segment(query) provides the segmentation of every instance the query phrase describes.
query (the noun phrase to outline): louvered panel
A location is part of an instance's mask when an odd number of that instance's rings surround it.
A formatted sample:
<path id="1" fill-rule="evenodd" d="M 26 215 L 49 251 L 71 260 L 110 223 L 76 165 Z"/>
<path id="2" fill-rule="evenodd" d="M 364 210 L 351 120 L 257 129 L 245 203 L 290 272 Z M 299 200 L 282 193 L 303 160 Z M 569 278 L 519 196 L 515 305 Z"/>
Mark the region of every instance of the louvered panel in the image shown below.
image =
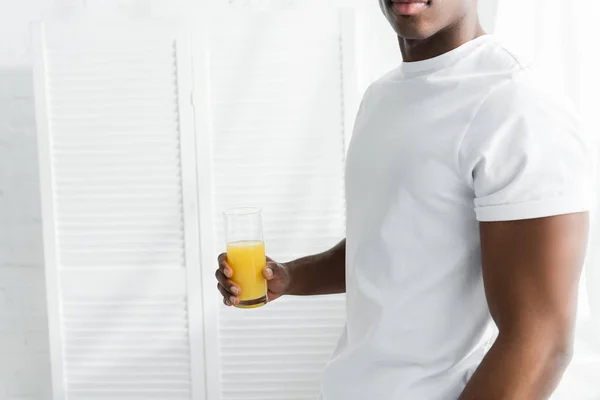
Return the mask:
<path id="1" fill-rule="evenodd" d="M 62 268 L 76 269 L 115 266 L 126 268 L 184 268 L 183 215 L 181 205 L 181 176 L 175 40 L 159 35 L 146 39 L 142 45 L 133 37 L 118 43 L 111 39 L 99 40 L 96 35 L 79 32 L 77 40 L 70 40 L 68 48 L 60 40 L 71 33 L 68 29 L 50 32 L 48 39 L 50 44 L 46 54 L 49 92 L 52 100 L 49 105 L 53 165 L 59 252 Z M 118 239 L 92 240 L 81 239 L 81 233 L 101 232 L 106 236 L 118 235 Z M 143 201 L 143 207 L 132 211 L 138 200 Z M 140 231 L 151 231 L 153 235 L 140 237 Z M 169 196 L 169 207 L 164 207 L 163 196 Z M 146 129 L 154 132 L 150 138 L 145 135 Z"/>
<path id="2" fill-rule="evenodd" d="M 222 211 L 232 206 L 251 205 L 263 207 L 267 253 L 281 261 L 325 250 L 344 236 L 345 207 L 343 197 L 344 121 L 341 30 L 338 12 L 325 10 L 315 13 L 246 14 L 235 22 L 236 30 L 213 29 L 210 70 L 214 133 L 215 231 L 219 247 L 223 248 Z M 344 298 L 335 296 L 315 299 L 284 298 L 264 308 L 253 310 L 221 309 L 219 317 L 219 344 L 221 375 L 221 399 L 226 400 L 314 400 L 318 393 L 320 375 L 333 350 L 344 322 Z"/>
<path id="3" fill-rule="evenodd" d="M 157 297 L 152 300 L 138 299 L 117 301 L 113 298 L 74 298 L 63 299 L 64 355 L 69 399 L 127 398 L 152 399 L 190 399 L 189 374 L 190 369 L 186 301 L 184 297 Z"/>
<path id="4" fill-rule="evenodd" d="M 340 334 L 340 328 L 345 321 L 343 306 L 339 298 L 329 298 L 292 300 L 283 299 L 267 308 L 259 309 L 252 313 L 235 312 L 221 313 L 221 324 L 219 333 L 221 342 L 220 349 L 222 366 L 222 391 L 224 399 L 246 400 L 271 399 L 315 399 L 318 392 L 319 383 L 323 367 L 329 359 Z"/>
<path id="5" fill-rule="evenodd" d="M 84 19 L 48 23 L 45 27 L 43 45 L 45 108 L 48 135 L 46 168 L 50 172 L 44 198 L 51 205 L 52 231 L 46 231 L 55 252 L 56 282 L 49 281 L 49 293 L 55 293 L 59 310 L 56 336 L 60 337 L 61 360 L 52 362 L 61 366 L 64 387 L 57 399 L 80 400 L 187 400 L 200 397 L 201 393 L 192 394 L 192 345 L 189 332 L 192 318 L 202 318 L 191 315 L 187 286 L 193 288 L 196 282 L 188 283 L 188 258 L 194 248 L 195 198 L 194 168 L 185 175 L 183 151 L 195 151 L 183 143 L 193 143 L 193 132 L 183 133 L 178 33 L 173 26 L 142 22 L 90 21 Z M 194 184 L 185 190 L 184 176 L 192 177 Z"/>

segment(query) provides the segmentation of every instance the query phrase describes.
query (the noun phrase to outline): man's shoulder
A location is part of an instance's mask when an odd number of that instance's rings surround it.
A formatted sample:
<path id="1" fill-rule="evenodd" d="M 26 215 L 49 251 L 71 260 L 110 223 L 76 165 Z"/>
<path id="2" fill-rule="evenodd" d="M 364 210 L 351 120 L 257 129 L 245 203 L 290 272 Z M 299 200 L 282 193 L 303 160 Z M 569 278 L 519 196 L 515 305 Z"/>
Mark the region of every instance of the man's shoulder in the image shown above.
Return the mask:
<path id="1" fill-rule="evenodd" d="M 539 74 L 529 68 L 523 68 L 506 74 L 487 89 L 487 94 L 482 99 L 480 113 L 488 112 L 497 116 L 510 114 L 515 116 L 528 117 L 534 114 L 542 116 L 548 120 L 552 120 L 561 116 L 577 117 L 577 112 L 574 105 L 567 94 L 562 91 L 555 82 L 548 82 Z"/>
<path id="2" fill-rule="evenodd" d="M 375 92 L 379 89 L 385 88 L 392 84 L 408 81 L 430 83 L 451 80 L 469 80 L 473 83 L 490 86 L 500 83 L 513 76 L 530 70 L 531 63 L 527 58 L 513 51 L 496 38 L 490 35 L 484 43 L 476 48 L 469 54 L 440 69 L 415 75 L 411 74 L 405 75 L 401 66 L 387 72 L 370 84 L 368 91 Z"/>
<path id="3" fill-rule="evenodd" d="M 506 75 L 510 75 L 530 69 L 531 65 L 531 61 L 525 56 L 514 51 L 508 47 L 500 40 L 492 36 L 483 47 L 481 45 L 477 52 L 474 53 L 470 59 L 464 59 L 456 65 L 456 70 L 465 69 L 469 69 L 478 74 L 485 74 L 496 75 L 500 78 Z"/>
<path id="4" fill-rule="evenodd" d="M 486 95 L 482 97 L 465 134 L 464 143 L 472 143 L 462 147 L 468 148 L 481 148 L 476 143 L 498 140 L 489 138 L 510 137 L 514 146 L 520 144 L 524 146 L 536 143 L 542 146 L 543 141 L 564 142 L 566 146 L 574 139 L 588 148 L 595 146 L 595 140 L 586 132 L 582 129 L 579 114 L 575 106 L 567 94 L 562 92 L 554 83 L 544 81 L 540 75 L 529 69 L 523 69 L 506 76 L 503 80 L 488 89 Z"/>
<path id="5" fill-rule="evenodd" d="M 430 94 L 439 88 L 440 93 L 451 93 L 452 96 L 471 99 L 463 102 L 468 107 L 479 105 L 478 114 L 491 113 L 496 115 L 542 113 L 551 113 L 556 110 L 560 115 L 566 111 L 570 114 L 574 113 L 574 108 L 568 97 L 555 82 L 546 81 L 543 74 L 538 73 L 526 58 L 516 54 L 495 38 L 491 37 L 485 43 L 467 56 L 440 70 L 417 76 L 408 77 L 404 76 L 401 68 L 395 68 L 370 84 L 363 96 L 363 101 L 368 101 L 388 94 L 406 93 L 419 99 L 419 85 L 423 85 L 423 93 Z M 403 86 L 404 82 L 410 86 Z"/>
<path id="6" fill-rule="evenodd" d="M 534 114 L 543 114 L 550 120 L 561 115 L 568 115 L 573 118 L 577 114 L 574 105 L 566 92 L 559 85 L 557 80 L 548 80 L 546 75 L 537 70 L 528 57 L 514 52 L 494 37 L 487 46 L 483 46 L 475 58 L 466 65 L 457 64 L 453 73 L 459 76 L 462 74 L 469 77 L 473 90 L 480 98 L 480 112 L 487 111 L 495 115 L 520 115 L 524 117 Z"/>

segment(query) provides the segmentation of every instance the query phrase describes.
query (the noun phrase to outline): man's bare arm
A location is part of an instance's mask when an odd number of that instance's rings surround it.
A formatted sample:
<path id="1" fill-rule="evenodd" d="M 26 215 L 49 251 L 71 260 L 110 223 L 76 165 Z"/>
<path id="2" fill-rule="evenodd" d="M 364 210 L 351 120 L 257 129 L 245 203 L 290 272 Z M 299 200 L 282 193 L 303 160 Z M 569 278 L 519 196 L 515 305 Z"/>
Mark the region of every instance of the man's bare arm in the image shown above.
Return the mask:
<path id="1" fill-rule="evenodd" d="M 578 287 L 587 241 L 589 217 L 587 213 L 574 214 L 522 221 L 480 223 L 483 275 L 486 294 L 491 314 L 499 329 L 499 336 L 461 395 L 460 400 L 544 400 L 549 398 L 559 382 L 570 360 L 576 311 Z"/>
<path id="2" fill-rule="evenodd" d="M 284 264 L 284 267 L 290 276 L 289 285 L 286 290 L 286 294 L 293 295 L 315 295 L 344 293 L 346 290 L 345 273 L 346 253 L 346 240 L 344 239 L 331 249 L 323 253 L 303 258 Z"/>

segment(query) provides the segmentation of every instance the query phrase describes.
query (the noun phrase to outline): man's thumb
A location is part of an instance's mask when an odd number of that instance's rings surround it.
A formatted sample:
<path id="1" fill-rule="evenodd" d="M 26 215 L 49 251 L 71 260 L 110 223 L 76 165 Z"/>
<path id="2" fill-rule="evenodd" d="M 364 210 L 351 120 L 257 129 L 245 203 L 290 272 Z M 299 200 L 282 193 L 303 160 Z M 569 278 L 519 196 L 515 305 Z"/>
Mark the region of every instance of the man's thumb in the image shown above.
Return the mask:
<path id="1" fill-rule="evenodd" d="M 281 264 L 274 262 L 269 262 L 265 268 L 263 270 L 263 275 L 266 280 L 272 280 L 276 278 L 281 277 L 283 273 L 283 267 Z"/>

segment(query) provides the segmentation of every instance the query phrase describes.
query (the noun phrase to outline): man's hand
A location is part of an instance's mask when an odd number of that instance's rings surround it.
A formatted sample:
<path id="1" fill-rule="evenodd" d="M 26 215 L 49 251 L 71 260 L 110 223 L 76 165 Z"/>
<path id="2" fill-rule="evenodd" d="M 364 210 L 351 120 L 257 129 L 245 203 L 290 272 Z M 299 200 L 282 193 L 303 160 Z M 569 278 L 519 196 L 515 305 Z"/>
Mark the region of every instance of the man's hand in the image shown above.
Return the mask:
<path id="1" fill-rule="evenodd" d="M 218 262 L 219 266 L 215 274 L 218 282 L 217 287 L 219 291 L 222 295 L 224 304 L 228 306 L 236 305 L 240 302 L 239 297 L 242 289 L 234 282 L 230 279 L 233 275 L 233 269 L 227 262 L 227 255 L 224 253 L 218 257 Z M 267 257 L 267 264 L 262 273 L 268 283 L 268 301 L 270 302 L 280 297 L 286 293 L 290 280 L 288 272 L 282 264 L 278 263 Z"/>
<path id="2" fill-rule="evenodd" d="M 345 257 L 346 243 L 345 239 L 331 249 L 322 253 L 306 257 L 284 264 L 278 263 L 267 257 L 267 264 L 262 274 L 268 282 L 268 302 L 272 301 L 285 294 L 298 296 L 311 295 L 321 295 L 341 293 L 345 292 Z M 239 296 L 242 289 L 230 279 L 233 275 L 233 269 L 228 265 L 225 252 L 218 257 L 219 266 L 215 275 L 218 281 L 217 288 L 222 295 L 224 304 L 228 306 L 239 304 Z"/>
<path id="3" fill-rule="evenodd" d="M 570 361 L 577 302 L 578 286 L 587 243 L 588 225 L 588 213 L 580 213 L 545 218 L 517 221 L 480 223 L 483 279 L 490 312 L 499 329 L 499 336 L 468 384 L 459 400 L 546 400 L 553 393 Z"/>

